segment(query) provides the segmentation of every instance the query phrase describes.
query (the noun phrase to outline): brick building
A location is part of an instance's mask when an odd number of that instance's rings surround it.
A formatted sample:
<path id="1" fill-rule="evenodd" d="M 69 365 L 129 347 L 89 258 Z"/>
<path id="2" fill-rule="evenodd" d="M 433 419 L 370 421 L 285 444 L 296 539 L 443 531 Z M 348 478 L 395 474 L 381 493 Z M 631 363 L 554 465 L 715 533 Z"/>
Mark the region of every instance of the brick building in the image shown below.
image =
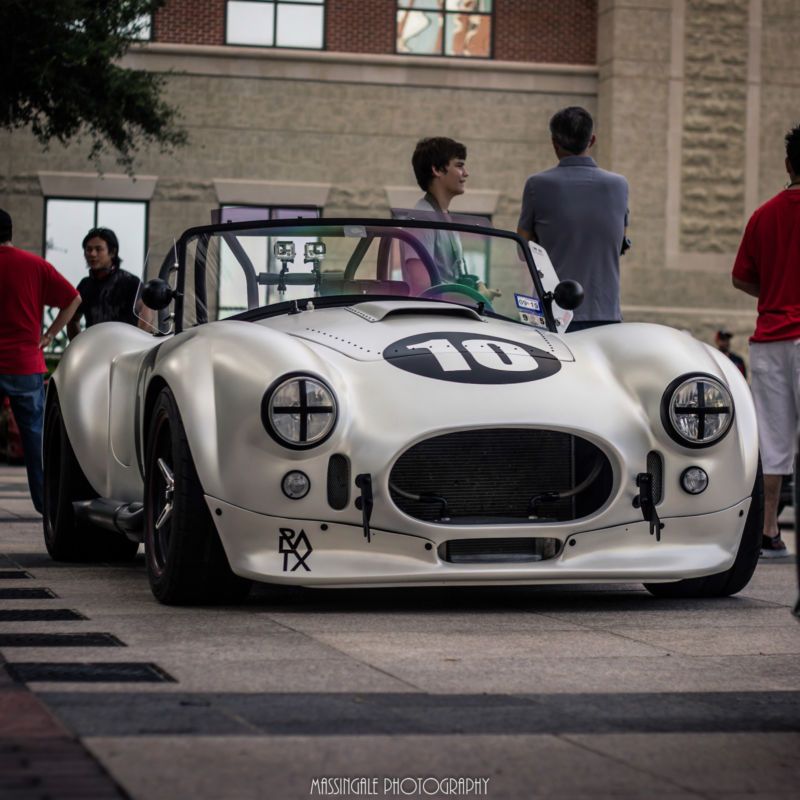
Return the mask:
<path id="1" fill-rule="evenodd" d="M 668 322 L 707 339 L 720 324 L 748 334 L 754 319 L 753 302 L 730 288 L 728 274 L 746 216 L 784 184 L 782 136 L 798 118 L 799 75 L 790 56 L 800 44 L 800 0 L 473 0 L 169 0 L 147 25 L 147 39 L 133 46 L 123 63 L 167 75 L 167 96 L 181 111 L 191 144 L 174 155 L 145 150 L 134 182 L 109 160 L 101 177 L 90 166 L 83 145 L 53 146 L 45 154 L 26 132 L 0 133 L 4 167 L 0 180 L 0 204 L 15 214 L 17 244 L 44 253 L 75 280 L 82 274 L 81 233 L 97 221 L 119 230 L 126 266 L 136 271 L 147 248 L 209 218 L 210 210 L 225 205 L 253 205 L 272 215 L 299 209 L 331 216 L 349 212 L 382 215 L 417 198 L 409 156 L 421 135 L 449 135 L 468 144 L 469 190 L 459 201 L 461 210 L 489 215 L 497 227 L 515 228 L 525 176 L 555 163 L 546 126 L 552 112 L 566 105 L 584 105 L 596 116 L 599 164 L 629 177 L 633 250 L 623 260 L 623 307 L 626 318 Z"/>

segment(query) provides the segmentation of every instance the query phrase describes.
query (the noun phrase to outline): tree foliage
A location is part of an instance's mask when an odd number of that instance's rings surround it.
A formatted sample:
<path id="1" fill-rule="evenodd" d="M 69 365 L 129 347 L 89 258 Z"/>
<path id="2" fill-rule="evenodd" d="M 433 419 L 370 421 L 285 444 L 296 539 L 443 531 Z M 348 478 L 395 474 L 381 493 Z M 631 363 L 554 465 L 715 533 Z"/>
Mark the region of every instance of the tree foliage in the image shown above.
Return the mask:
<path id="1" fill-rule="evenodd" d="M 102 153 L 114 150 L 119 164 L 130 174 L 139 148 L 144 144 L 157 144 L 164 151 L 184 144 L 187 138 L 175 110 L 162 97 L 164 78 L 144 71 L 124 69 L 117 63 L 164 0 L 0 0 L 0 31 L 5 32 L 0 50 L 0 127 L 11 130 L 28 126 L 45 149 L 54 140 L 65 144 L 86 134 L 91 142 L 90 159 L 97 164 Z"/>

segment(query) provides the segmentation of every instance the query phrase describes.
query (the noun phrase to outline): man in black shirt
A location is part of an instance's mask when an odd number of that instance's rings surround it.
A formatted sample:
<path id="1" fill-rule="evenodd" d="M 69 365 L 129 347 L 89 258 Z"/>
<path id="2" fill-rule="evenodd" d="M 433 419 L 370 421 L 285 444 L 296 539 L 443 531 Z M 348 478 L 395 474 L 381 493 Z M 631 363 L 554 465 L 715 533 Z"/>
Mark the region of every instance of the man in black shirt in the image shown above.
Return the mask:
<path id="1" fill-rule="evenodd" d="M 82 303 L 68 325 L 68 335 L 71 340 L 80 332 L 80 317 L 85 317 L 87 328 L 100 322 L 117 321 L 141 327 L 146 327 L 136 309 L 140 283 L 139 278 L 120 268 L 119 246 L 117 238 L 112 230 L 105 228 L 94 228 L 87 233 L 82 244 L 90 274 L 79 282 L 77 287 Z"/>

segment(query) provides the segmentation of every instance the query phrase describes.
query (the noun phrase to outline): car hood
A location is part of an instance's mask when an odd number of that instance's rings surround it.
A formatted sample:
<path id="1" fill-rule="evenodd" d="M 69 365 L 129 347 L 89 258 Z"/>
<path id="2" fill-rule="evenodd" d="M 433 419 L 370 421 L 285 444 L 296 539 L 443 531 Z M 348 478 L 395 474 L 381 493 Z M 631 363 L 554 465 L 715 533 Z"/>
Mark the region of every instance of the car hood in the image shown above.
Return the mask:
<path id="1" fill-rule="evenodd" d="M 575 357 L 559 335 L 533 327 L 481 315 L 471 308 L 454 304 L 432 301 L 369 301 L 350 306 L 315 310 L 269 318 L 258 323 L 301 339 L 310 344 L 331 349 L 358 361 L 380 361 L 393 344 L 424 334 L 432 338 L 450 333 L 465 334 L 476 339 L 497 338 L 536 349 L 538 357 L 573 362 Z M 450 340 L 455 349 L 464 351 L 463 338 L 457 335 Z"/>

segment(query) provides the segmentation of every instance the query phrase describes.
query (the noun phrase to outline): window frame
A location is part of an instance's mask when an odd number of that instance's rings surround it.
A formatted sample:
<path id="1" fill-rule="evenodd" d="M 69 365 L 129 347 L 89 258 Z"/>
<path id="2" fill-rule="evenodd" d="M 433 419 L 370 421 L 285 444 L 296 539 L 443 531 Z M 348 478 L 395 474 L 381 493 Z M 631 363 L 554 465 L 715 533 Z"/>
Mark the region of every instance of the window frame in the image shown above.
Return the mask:
<path id="1" fill-rule="evenodd" d="M 47 217 L 49 201 L 64 201 L 93 203 L 93 221 L 92 228 L 98 227 L 98 204 L 103 203 L 114 203 L 139 204 L 144 206 L 144 256 L 146 260 L 149 247 L 149 222 L 150 200 L 134 200 L 115 197 L 111 198 L 99 197 L 89 198 L 91 197 L 58 194 L 60 195 L 48 195 L 43 197 L 42 226 L 42 244 L 41 248 L 42 258 L 46 259 L 47 249 Z"/>
<path id="2" fill-rule="evenodd" d="M 437 58 L 454 59 L 470 61 L 489 61 L 494 59 L 495 47 L 495 28 L 496 0 L 492 0 L 492 10 L 488 12 L 470 12 L 476 15 L 490 18 L 489 54 L 485 56 L 453 55 L 445 53 L 446 43 L 447 17 L 468 12 L 448 11 L 446 7 L 446 0 L 442 0 L 443 5 L 439 10 L 429 9 L 401 7 L 401 3 L 408 0 L 395 0 L 394 38 L 395 46 L 394 54 L 399 55 L 424 58 Z M 442 38 L 439 53 L 414 53 L 398 50 L 398 14 L 402 11 L 426 11 L 440 14 L 442 18 Z"/>
<path id="3" fill-rule="evenodd" d="M 244 47 L 269 50 L 278 49 L 285 50 L 318 52 L 327 50 L 328 0 L 322 0 L 322 2 L 305 2 L 301 0 L 294 2 L 290 0 L 226 0 L 225 5 L 224 28 L 224 45 L 231 47 Z M 228 10 L 231 2 L 273 3 L 273 44 L 243 44 L 228 41 Z M 320 47 L 301 47 L 276 44 L 277 34 L 278 10 L 282 6 L 322 8 L 322 19 L 321 42 Z"/>

